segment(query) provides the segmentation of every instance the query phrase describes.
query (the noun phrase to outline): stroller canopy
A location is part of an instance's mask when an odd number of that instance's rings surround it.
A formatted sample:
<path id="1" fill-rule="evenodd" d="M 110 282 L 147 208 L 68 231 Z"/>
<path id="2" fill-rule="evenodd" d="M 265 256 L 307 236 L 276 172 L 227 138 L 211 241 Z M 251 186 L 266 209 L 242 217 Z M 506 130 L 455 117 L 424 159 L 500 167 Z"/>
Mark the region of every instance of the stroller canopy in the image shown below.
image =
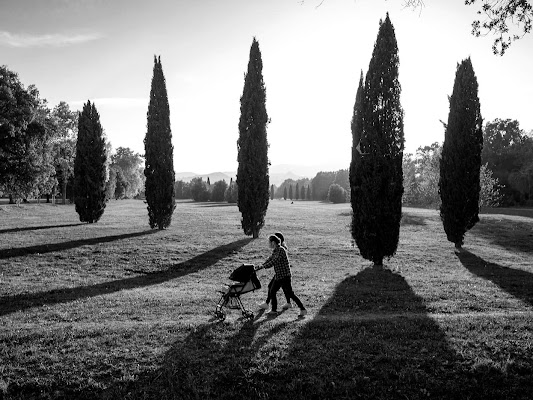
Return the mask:
<path id="1" fill-rule="evenodd" d="M 229 279 L 235 281 L 245 283 L 251 280 L 258 290 L 261 286 L 260 283 L 256 275 L 253 264 L 243 264 L 237 268 L 230 274 Z"/>

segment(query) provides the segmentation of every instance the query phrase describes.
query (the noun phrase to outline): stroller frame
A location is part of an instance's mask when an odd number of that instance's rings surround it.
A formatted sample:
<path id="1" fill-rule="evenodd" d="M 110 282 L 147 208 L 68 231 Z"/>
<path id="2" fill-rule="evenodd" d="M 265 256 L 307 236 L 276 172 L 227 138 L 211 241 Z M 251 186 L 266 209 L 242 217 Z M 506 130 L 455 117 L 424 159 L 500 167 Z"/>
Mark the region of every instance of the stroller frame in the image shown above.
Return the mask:
<path id="1" fill-rule="evenodd" d="M 253 319 L 255 314 L 251 311 L 245 308 L 240 298 L 240 296 L 246 293 L 254 291 L 261 288 L 260 283 L 256 276 L 253 264 L 244 264 L 238 268 L 230 275 L 230 279 L 237 280 L 243 280 L 235 276 L 241 271 L 245 270 L 249 272 L 244 274 L 248 276 L 245 282 L 240 282 L 233 284 L 226 284 L 226 289 L 217 291 L 222 294 L 215 308 L 215 317 L 222 321 L 226 319 L 226 314 L 223 309 L 224 307 L 240 309 L 244 318 L 249 319 Z"/>

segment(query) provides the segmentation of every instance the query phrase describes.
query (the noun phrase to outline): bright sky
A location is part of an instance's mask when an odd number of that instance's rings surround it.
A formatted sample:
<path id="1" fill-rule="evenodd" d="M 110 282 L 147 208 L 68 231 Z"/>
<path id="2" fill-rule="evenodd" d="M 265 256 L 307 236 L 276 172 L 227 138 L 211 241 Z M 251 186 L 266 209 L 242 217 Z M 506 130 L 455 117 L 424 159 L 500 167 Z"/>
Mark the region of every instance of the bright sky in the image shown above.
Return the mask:
<path id="1" fill-rule="evenodd" d="M 470 55 L 478 80 L 482 115 L 485 121 L 501 118 L 517 119 L 524 130 L 533 130 L 533 80 L 530 72 L 533 65 L 533 33 L 514 43 L 503 57 L 491 54 L 492 36 L 475 38 L 469 33 L 479 5 L 466 7 L 463 0 L 426 0 L 423 9 L 404 9 L 404 0 L 326 0 L 317 8 L 318 0 L 237 0 L 2 0 L 0 6 L 0 63 L 17 72 L 24 85 L 35 84 L 51 108 L 63 100 L 78 110 L 87 99 L 95 102 L 105 131 L 114 148 L 127 147 L 142 154 L 154 53 L 161 56 L 169 97 L 176 172 L 187 171 L 202 173 L 236 170 L 238 127 L 240 101 L 252 38 L 257 37 L 262 55 L 267 96 L 267 111 L 272 121 L 268 127 L 269 157 L 272 165 L 297 164 L 332 170 L 349 167 L 351 154 L 351 119 L 360 70 L 366 73 L 381 19 L 389 12 L 398 40 L 405 129 L 406 151 L 414 153 L 418 147 L 444 141 L 444 132 L 440 120 L 446 121 L 449 109 L 448 98 L 452 91 L 457 63 Z"/>

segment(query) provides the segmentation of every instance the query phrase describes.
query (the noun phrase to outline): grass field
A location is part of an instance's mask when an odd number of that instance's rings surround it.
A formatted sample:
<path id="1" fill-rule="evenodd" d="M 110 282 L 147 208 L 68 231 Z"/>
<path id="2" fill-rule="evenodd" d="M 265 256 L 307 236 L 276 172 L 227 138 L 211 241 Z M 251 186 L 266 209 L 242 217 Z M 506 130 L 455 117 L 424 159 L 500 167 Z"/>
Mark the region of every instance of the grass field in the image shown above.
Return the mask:
<path id="1" fill-rule="evenodd" d="M 145 205 L 140 201 L 111 201 L 98 224 L 80 224 L 73 206 L 44 204 L 0 205 L 0 398 L 7 399 L 349 399 L 531 399 L 533 395 L 533 217 L 531 210 L 483 214 L 477 226 L 467 233 L 463 254 L 454 255 L 453 244 L 447 241 L 437 211 L 404 207 L 399 247 L 396 256 L 385 262 L 384 268 L 376 268 L 360 257 L 349 233 L 350 205 L 271 201 L 261 239 L 252 240 L 242 234 L 237 207 L 224 204 L 179 202 L 169 230 L 149 230 Z M 241 298 L 256 314 L 253 321 L 244 320 L 238 310 L 230 310 L 224 323 L 213 318 L 219 287 L 242 262 L 259 264 L 268 257 L 267 234 L 279 230 L 285 234 L 293 267 L 293 288 L 310 312 L 303 320 L 294 307 L 273 318 L 259 313 L 256 306 L 265 299 L 265 288 L 273 273 L 270 269 L 258 273 L 264 288 Z"/>

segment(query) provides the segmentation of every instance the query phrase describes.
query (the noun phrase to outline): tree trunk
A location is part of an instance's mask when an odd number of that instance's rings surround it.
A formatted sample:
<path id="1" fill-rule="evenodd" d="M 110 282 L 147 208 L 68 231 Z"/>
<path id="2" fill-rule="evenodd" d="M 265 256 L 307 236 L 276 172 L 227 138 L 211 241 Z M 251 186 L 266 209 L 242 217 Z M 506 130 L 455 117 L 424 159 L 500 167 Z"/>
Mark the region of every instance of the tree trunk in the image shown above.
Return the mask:
<path id="1" fill-rule="evenodd" d="M 62 204 L 66 205 L 66 196 L 67 182 L 67 178 L 65 173 L 63 176 L 63 180 L 62 197 Z"/>
<path id="2" fill-rule="evenodd" d="M 259 236 L 259 230 L 257 229 L 253 229 L 253 239 L 257 239 Z"/>
<path id="3" fill-rule="evenodd" d="M 455 253 L 461 253 L 462 251 L 462 245 L 459 243 L 455 243 L 455 250 L 454 248 Z"/>
<path id="4" fill-rule="evenodd" d="M 9 196 L 9 204 L 15 204 L 15 202 L 11 193 Z"/>
<path id="5" fill-rule="evenodd" d="M 383 267 L 383 257 L 380 258 L 376 260 L 374 260 L 374 265 L 372 266 L 377 267 Z"/>

